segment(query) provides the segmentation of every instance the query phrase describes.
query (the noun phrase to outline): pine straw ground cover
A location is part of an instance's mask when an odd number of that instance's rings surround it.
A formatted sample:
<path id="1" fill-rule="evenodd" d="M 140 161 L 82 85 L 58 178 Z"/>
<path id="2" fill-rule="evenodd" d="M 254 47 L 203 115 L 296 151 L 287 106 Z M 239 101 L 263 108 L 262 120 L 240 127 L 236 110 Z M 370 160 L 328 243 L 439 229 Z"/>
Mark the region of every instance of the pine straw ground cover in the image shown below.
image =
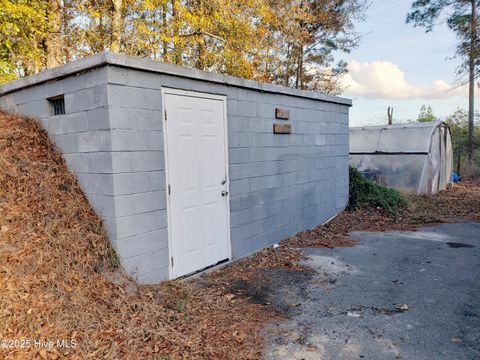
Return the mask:
<path id="1" fill-rule="evenodd" d="M 54 359 L 64 358 L 85 359 L 179 359 L 183 358 L 226 359 L 255 359 L 261 357 L 262 341 L 258 331 L 266 323 L 279 317 L 265 304 L 257 304 L 241 293 L 232 293 L 228 283 L 239 280 L 251 280 L 267 269 L 282 268 L 294 271 L 308 271 L 297 264 L 302 255 L 296 248 L 306 246 L 350 246 L 355 243 L 344 236 L 351 230 L 411 229 L 418 226 L 463 218 L 480 220 L 480 182 L 472 180 L 433 197 L 411 197 L 412 206 L 393 219 L 375 210 L 365 209 L 351 213 L 345 212 L 328 224 L 299 234 L 283 242 L 276 249 L 270 248 L 192 281 L 175 281 L 156 286 L 137 286 L 132 292 L 127 280 L 115 285 L 104 275 L 111 272 L 117 261 L 109 245 L 101 223 L 86 201 L 76 182 L 46 136 L 33 121 L 0 113 L 0 339 L 33 340 L 76 340 L 76 348 L 39 348 L 32 345 L 28 348 L 0 349 L 0 358 L 13 359 L 33 358 Z"/>

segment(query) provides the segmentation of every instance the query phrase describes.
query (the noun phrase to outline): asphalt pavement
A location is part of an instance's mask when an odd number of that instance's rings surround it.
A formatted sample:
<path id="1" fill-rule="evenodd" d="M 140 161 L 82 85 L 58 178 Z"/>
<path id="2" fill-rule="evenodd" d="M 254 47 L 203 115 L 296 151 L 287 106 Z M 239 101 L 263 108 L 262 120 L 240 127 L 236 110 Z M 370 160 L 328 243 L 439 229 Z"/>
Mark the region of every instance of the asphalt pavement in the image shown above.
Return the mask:
<path id="1" fill-rule="evenodd" d="M 265 355 L 266 359 L 330 359 L 334 360 L 367 359 L 424 359 L 447 360 L 480 359 L 480 223 L 457 223 L 425 228 L 412 232 L 355 232 L 350 237 L 360 241 L 354 247 L 329 249 L 317 248 L 303 249 L 309 258 L 304 264 L 312 268 L 311 272 L 297 274 L 280 270 L 265 274 L 261 284 L 249 284 L 252 295 L 259 294 L 259 301 L 266 303 L 283 314 L 287 320 L 270 325 L 264 331 L 267 341 Z"/>

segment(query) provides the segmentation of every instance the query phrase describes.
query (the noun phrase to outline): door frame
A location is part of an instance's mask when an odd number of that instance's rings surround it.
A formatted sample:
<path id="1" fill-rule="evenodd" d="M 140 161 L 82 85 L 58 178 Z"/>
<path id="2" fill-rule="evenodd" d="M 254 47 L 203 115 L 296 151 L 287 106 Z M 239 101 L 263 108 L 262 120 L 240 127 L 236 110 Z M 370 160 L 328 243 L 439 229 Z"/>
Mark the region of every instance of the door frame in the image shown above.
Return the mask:
<path id="1" fill-rule="evenodd" d="M 168 185 L 170 184 L 168 154 L 168 137 L 165 117 L 166 113 L 166 96 L 167 94 L 201 98 L 222 101 L 223 107 L 224 139 L 225 149 L 224 148 L 225 160 L 226 191 L 229 193 L 226 197 L 227 204 L 226 208 L 227 214 L 227 247 L 229 250 L 229 260 L 232 259 L 231 232 L 230 221 L 230 195 L 229 162 L 228 152 L 229 148 L 228 143 L 227 114 L 227 96 L 215 94 L 180 89 L 165 87 L 161 86 L 162 106 L 162 127 L 164 146 L 165 180 L 166 178 L 165 193 L 167 201 L 167 220 L 168 252 L 168 258 L 169 280 L 174 279 L 173 274 L 173 268 L 171 260 L 173 256 L 173 244 L 171 220 L 171 199 L 168 193 Z"/>

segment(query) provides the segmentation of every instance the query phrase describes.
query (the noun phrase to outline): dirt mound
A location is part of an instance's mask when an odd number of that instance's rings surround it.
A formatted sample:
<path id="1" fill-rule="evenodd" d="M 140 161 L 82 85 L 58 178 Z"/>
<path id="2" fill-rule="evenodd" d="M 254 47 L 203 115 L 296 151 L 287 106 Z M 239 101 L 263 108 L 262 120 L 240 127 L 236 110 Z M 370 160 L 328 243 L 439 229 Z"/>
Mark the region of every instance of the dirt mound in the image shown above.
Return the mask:
<path id="1" fill-rule="evenodd" d="M 31 358 L 126 359 L 178 358 L 242 359 L 259 358 L 261 338 L 256 334 L 259 327 L 273 315 L 268 309 L 241 299 L 226 297 L 221 289 L 202 289 L 191 283 L 170 282 L 159 286 L 141 286 L 134 292 L 128 291 L 125 282 L 115 285 L 101 274 L 105 271 L 112 271 L 111 267 L 116 261 L 100 221 L 89 205 L 75 180 L 45 134 L 34 121 L 0 113 L 0 339 L 23 340 L 19 343 L 1 344 L 13 348 L 0 348 L 0 358 L 13 359 Z M 57 340 L 69 341 L 73 348 L 57 347 Z M 53 341 L 54 345 L 49 349 L 47 341 Z"/>

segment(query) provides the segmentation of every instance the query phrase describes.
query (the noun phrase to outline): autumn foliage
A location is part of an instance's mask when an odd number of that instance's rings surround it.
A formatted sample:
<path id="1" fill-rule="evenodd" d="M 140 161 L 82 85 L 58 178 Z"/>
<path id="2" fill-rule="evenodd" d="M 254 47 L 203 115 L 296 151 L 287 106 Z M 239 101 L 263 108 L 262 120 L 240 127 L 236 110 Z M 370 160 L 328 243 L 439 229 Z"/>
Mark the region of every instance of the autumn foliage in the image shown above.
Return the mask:
<path id="1" fill-rule="evenodd" d="M 358 43 L 358 37 L 354 30 L 354 20 L 362 17 L 366 9 L 367 0 L 150 0 L 143 1 L 133 0 L 50 0 L 46 1 L 30 0 L 0 0 L 0 83 L 60 65 L 75 59 L 105 51 L 127 54 L 214 72 L 304 89 L 335 93 L 339 92 L 338 76 L 346 72 L 346 64 L 335 58 L 334 54 L 350 51 Z"/>

